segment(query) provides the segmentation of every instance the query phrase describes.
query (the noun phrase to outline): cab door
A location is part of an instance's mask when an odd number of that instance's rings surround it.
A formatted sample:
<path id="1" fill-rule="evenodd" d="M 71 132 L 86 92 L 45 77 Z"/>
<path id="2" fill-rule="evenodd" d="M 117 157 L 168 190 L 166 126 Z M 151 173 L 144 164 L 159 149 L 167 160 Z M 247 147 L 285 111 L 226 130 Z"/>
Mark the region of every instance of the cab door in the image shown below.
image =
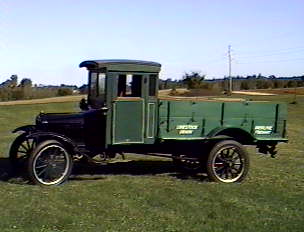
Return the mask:
<path id="1" fill-rule="evenodd" d="M 119 74 L 117 77 L 117 94 L 114 98 L 112 110 L 112 144 L 125 144 L 144 143 L 145 125 L 145 102 L 143 84 L 143 75 L 134 75 Z"/>

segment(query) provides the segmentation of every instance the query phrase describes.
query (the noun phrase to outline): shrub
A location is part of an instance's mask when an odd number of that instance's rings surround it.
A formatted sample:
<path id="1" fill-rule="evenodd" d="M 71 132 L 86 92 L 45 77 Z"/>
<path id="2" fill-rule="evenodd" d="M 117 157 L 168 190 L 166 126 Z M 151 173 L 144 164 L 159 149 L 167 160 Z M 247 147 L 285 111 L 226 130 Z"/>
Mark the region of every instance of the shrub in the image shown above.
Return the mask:
<path id="1" fill-rule="evenodd" d="M 57 96 L 63 96 L 72 95 L 73 94 L 73 90 L 68 88 L 59 88 L 57 92 Z"/>

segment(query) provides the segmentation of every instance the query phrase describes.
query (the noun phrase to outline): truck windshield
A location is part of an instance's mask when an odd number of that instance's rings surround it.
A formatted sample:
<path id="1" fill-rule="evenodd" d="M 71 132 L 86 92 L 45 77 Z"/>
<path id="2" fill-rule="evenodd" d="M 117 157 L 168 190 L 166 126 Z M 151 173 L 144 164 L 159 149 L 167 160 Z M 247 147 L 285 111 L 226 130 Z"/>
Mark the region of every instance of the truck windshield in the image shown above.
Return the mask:
<path id="1" fill-rule="evenodd" d="M 98 108 L 102 106 L 104 102 L 105 98 L 105 80 L 106 76 L 105 73 L 91 72 L 89 78 L 89 104 L 94 108 Z"/>

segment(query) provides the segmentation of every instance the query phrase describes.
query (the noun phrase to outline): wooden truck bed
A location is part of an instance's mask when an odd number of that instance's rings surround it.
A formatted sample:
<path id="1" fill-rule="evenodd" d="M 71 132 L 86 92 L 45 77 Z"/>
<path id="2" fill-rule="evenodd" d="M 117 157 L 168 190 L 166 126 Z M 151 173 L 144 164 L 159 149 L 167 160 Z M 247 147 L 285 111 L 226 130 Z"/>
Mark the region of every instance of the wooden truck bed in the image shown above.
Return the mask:
<path id="1" fill-rule="evenodd" d="M 213 136 L 220 131 L 229 128 L 241 129 L 249 134 L 256 140 L 270 140 L 285 141 L 286 120 L 287 114 L 287 108 L 285 104 L 265 102 L 237 101 L 203 100 L 198 101 L 189 99 L 180 101 L 177 99 L 160 99 L 159 114 L 159 138 L 164 139 L 201 139 Z"/>

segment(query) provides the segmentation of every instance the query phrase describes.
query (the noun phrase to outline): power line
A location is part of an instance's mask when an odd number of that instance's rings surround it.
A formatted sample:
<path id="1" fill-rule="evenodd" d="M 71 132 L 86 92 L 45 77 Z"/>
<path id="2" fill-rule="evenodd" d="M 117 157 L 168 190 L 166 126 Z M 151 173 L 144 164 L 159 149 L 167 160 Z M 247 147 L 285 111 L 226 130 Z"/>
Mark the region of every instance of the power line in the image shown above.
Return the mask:
<path id="1" fill-rule="evenodd" d="M 243 56 L 237 56 L 240 58 L 255 58 L 264 57 L 273 56 L 284 55 L 294 53 L 303 53 L 304 55 L 304 49 L 301 51 L 302 50 L 290 52 L 281 52 L 269 54 L 259 55 Z"/>
<path id="2" fill-rule="evenodd" d="M 296 59 L 291 59 L 275 60 L 271 60 L 273 61 L 269 60 L 264 61 L 250 62 L 241 62 L 237 64 L 247 64 L 262 63 L 280 63 L 285 62 L 296 61 L 300 61 L 304 60 L 304 58 L 294 58 Z"/>
<path id="3" fill-rule="evenodd" d="M 253 54 L 253 55 L 257 54 L 258 55 L 263 54 L 267 53 L 265 54 L 282 53 L 290 53 L 297 52 L 304 50 L 304 47 L 302 46 L 298 46 L 300 47 L 286 48 L 273 50 L 269 50 L 253 51 L 238 51 L 238 54 L 250 54 L 248 55 Z"/>
<path id="4" fill-rule="evenodd" d="M 253 54 L 258 52 L 252 52 L 253 55 L 245 56 L 237 56 L 238 59 L 240 59 L 240 62 L 235 62 L 238 64 L 246 64 L 265 63 L 278 63 L 294 61 L 300 61 L 304 60 L 304 58 L 300 58 L 282 59 L 259 61 L 248 61 L 242 62 L 243 59 L 248 59 L 264 57 L 275 56 L 284 55 L 292 53 L 300 53 L 304 52 L 304 47 L 296 47 L 292 48 L 288 48 L 277 50 L 272 50 L 272 53 L 270 53 L 270 49 L 267 54 L 257 54 L 255 55 Z M 276 57 L 279 58 L 281 57 Z"/>

